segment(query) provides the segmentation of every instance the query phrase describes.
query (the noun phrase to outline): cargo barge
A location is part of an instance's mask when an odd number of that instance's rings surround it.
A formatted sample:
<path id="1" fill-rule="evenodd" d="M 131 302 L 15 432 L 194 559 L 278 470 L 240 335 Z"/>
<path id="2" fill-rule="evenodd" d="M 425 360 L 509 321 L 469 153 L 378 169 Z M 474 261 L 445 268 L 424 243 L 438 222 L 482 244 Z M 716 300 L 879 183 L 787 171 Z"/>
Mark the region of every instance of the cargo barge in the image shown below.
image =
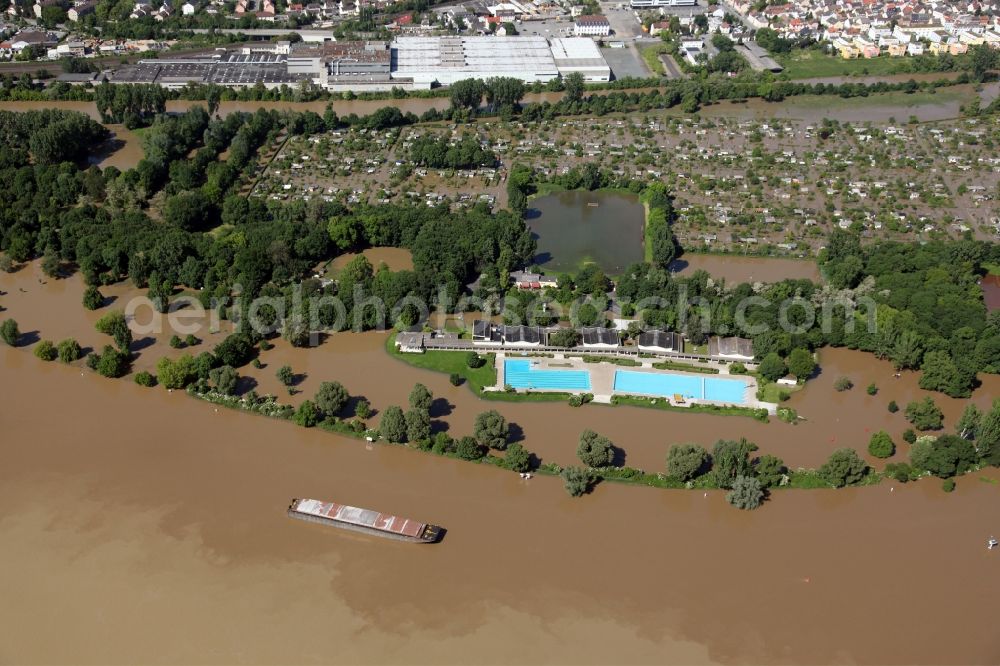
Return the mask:
<path id="1" fill-rule="evenodd" d="M 440 538 L 442 531 L 440 527 L 372 510 L 359 508 L 332 502 L 324 502 L 312 499 L 293 499 L 286 512 L 290 517 L 306 521 L 329 525 L 358 532 L 399 540 L 420 543 L 433 543 Z"/>

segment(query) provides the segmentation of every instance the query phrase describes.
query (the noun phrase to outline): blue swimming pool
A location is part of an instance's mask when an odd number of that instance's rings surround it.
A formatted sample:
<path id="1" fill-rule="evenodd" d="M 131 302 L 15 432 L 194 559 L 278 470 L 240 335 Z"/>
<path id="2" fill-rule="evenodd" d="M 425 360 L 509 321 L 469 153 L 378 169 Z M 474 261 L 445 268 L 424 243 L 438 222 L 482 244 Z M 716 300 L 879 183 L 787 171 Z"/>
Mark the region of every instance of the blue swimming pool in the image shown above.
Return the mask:
<path id="1" fill-rule="evenodd" d="M 505 384 L 520 389 L 590 390 L 591 386 L 589 371 L 581 370 L 538 369 L 532 366 L 532 360 L 504 360 Z"/>
<path id="2" fill-rule="evenodd" d="M 745 403 L 745 384 L 743 380 L 670 373 L 650 373 L 619 370 L 615 372 L 614 388 L 615 392 L 670 397 L 679 394 L 688 399 L 701 399 L 736 404 Z"/>

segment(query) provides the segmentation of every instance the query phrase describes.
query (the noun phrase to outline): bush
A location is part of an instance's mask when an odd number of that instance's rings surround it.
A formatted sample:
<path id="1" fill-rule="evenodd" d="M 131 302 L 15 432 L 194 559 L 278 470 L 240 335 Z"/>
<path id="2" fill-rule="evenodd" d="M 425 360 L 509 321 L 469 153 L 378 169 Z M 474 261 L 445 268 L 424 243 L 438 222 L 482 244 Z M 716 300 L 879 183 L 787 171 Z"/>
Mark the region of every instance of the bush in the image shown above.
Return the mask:
<path id="1" fill-rule="evenodd" d="M 956 483 L 954 479 L 949 478 L 942 481 L 942 488 L 944 492 L 949 493 L 953 492 L 956 487 Z"/>
<path id="2" fill-rule="evenodd" d="M 75 339 L 66 339 L 57 344 L 58 359 L 64 363 L 70 363 L 79 359 L 82 355 L 82 351 L 80 346 Z"/>
<path id="3" fill-rule="evenodd" d="M 895 413 L 899 411 L 899 407 L 897 403 L 893 400 L 888 403 L 888 407 L 887 408 L 890 413 Z"/>
<path id="4" fill-rule="evenodd" d="M 469 368 L 476 369 L 481 367 L 485 364 L 486 360 L 476 352 L 470 351 L 467 355 L 466 359 L 466 363 Z"/>
<path id="5" fill-rule="evenodd" d="M 917 441 L 917 437 L 915 431 L 912 429 L 907 429 L 903 432 L 902 437 L 904 441 L 911 445 Z"/>
<path id="6" fill-rule="evenodd" d="M 741 362 L 733 362 L 729 367 L 730 374 L 737 375 L 745 375 L 749 373 L 745 365 Z"/>
<path id="7" fill-rule="evenodd" d="M 118 378 L 123 376 L 128 372 L 130 364 L 130 357 L 128 353 L 120 350 L 111 345 L 106 345 L 100 354 L 93 353 L 88 356 L 87 362 L 88 366 L 103 376 L 110 378 Z"/>
<path id="8" fill-rule="evenodd" d="M 43 340 L 34 348 L 34 355 L 38 358 L 44 361 L 51 361 L 55 359 L 58 354 L 55 347 L 51 341 L 47 340 Z"/>
<path id="9" fill-rule="evenodd" d="M 584 468 L 574 467 L 568 467 L 563 469 L 560 475 L 564 482 L 565 488 L 570 495 L 574 497 L 580 496 L 590 491 L 595 480 L 595 478 L 590 470 Z"/>
<path id="10" fill-rule="evenodd" d="M 614 448 L 610 440 L 588 429 L 581 434 L 577 451 L 578 458 L 588 467 L 597 468 L 611 465 L 614 460 Z"/>
<path id="11" fill-rule="evenodd" d="M 669 449 L 667 457 L 667 471 L 668 475 L 682 482 L 686 482 L 704 473 L 708 469 L 710 461 L 708 452 L 699 445 L 691 443 L 675 444 Z"/>
<path id="12" fill-rule="evenodd" d="M 872 435 L 868 447 L 868 451 L 872 456 L 883 459 L 890 457 L 895 453 L 895 446 L 889 434 L 880 430 Z"/>
<path id="13" fill-rule="evenodd" d="M 943 414 L 931 398 L 928 396 L 921 401 L 913 401 L 908 404 L 905 411 L 906 418 L 917 430 L 924 431 L 941 429 L 943 422 Z"/>
<path id="14" fill-rule="evenodd" d="M 183 347 L 183 340 L 179 336 L 175 334 L 170 338 L 169 343 L 170 347 L 175 349 L 179 349 Z"/>
<path id="15" fill-rule="evenodd" d="M 878 386 L 873 382 L 867 386 L 866 390 L 867 394 L 873 396 L 878 393 Z"/>
<path id="16" fill-rule="evenodd" d="M 185 338 L 184 342 L 186 346 L 194 346 L 200 343 L 200 341 L 197 337 L 192 334 L 188 334 Z"/>
<path id="17" fill-rule="evenodd" d="M 854 386 L 852 381 L 850 378 L 841 376 L 837 379 L 834 384 L 835 391 L 841 392 L 849 390 Z"/>
<path id="18" fill-rule="evenodd" d="M 828 460 L 818 470 L 821 477 L 833 486 L 838 487 L 859 483 L 868 472 L 868 466 L 853 449 L 845 448 L 833 452 Z"/>
<path id="19" fill-rule="evenodd" d="M 104 300 L 103 296 L 96 286 L 90 286 L 85 289 L 82 301 L 84 307 L 88 310 L 95 310 L 100 308 L 103 304 Z"/>
<path id="20" fill-rule="evenodd" d="M 454 386 L 459 386 L 463 383 L 463 378 L 457 373 L 451 373 L 449 377 L 450 383 Z"/>
<path id="21" fill-rule="evenodd" d="M 369 418 L 371 414 L 371 406 L 367 399 L 362 398 L 357 401 L 355 408 L 355 416 L 358 418 L 363 420 Z"/>
<path id="22" fill-rule="evenodd" d="M 300 404 L 293 417 L 294 422 L 301 426 L 308 428 L 315 426 L 318 422 L 319 418 L 318 411 L 314 403 L 310 400 L 306 400 Z"/>
<path id="23" fill-rule="evenodd" d="M 194 359 L 191 355 L 185 354 L 174 360 L 164 356 L 157 362 L 157 379 L 166 389 L 181 389 L 195 381 L 198 377 Z"/>
<path id="24" fill-rule="evenodd" d="M 295 378 L 294 373 L 291 367 L 286 365 L 280 367 L 276 373 L 276 376 L 281 383 L 287 387 L 292 385 Z"/>
<path id="25" fill-rule="evenodd" d="M 885 471 L 885 475 L 901 483 L 906 483 L 917 478 L 917 472 L 907 463 L 902 462 L 898 463 L 891 463 L 886 466 Z"/>
<path id="26" fill-rule="evenodd" d="M 156 385 L 157 381 L 155 376 L 147 371 L 141 371 L 135 375 L 134 380 L 136 384 L 146 387 L 152 387 Z"/>
<path id="27" fill-rule="evenodd" d="M 753 461 L 753 473 L 760 481 L 762 487 L 767 488 L 779 486 L 785 478 L 787 473 L 787 469 L 782 460 L 772 455 L 764 455 Z"/>
<path id="28" fill-rule="evenodd" d="M 743 510 L 752 510 L 760 507 L 764 497 L 764 493 L 759 479 L 751 476 L 738 476 L 734 481 L 732 489 L 726 496 L 727 501 L 732 505 Z"/>
<path id="29" fill-rule="evenodd" d="M 0 338 L 2 338 L 7 345 L 15 347 L 20 337 L 20 333 L 17 322 L 13 319 L 8 318 L 0 326 Z"/>

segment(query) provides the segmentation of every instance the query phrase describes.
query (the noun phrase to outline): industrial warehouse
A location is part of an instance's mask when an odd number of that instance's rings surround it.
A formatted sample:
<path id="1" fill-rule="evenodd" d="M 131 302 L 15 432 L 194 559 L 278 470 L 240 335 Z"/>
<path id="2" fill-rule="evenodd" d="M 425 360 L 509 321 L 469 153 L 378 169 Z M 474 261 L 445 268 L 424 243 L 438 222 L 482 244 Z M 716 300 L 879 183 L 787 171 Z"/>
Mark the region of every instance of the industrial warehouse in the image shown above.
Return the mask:
<path id="1" fill-rule="evenodd" d="M 544 82 L 579 71 L 588 82 L 605 82 L 611 79 L 611 70 L 594 41 L 588 38 L 555 38 L 551 42 L 540 36 L 482 36 L 467 37 L 445 36 L 441 37 L 402 37 L 389 44 L 385 42 L 343 42 L 329 41 L 318 44 L 291 44 L 284 42 L 190 58 L 163 58 L 144 60 L 116 71 L 110 77 L 111 83 L 154 83 L 167 88 L 180 88 L 190 84 L 213 84 L 231 87 L 255 87 L 274 88 L 306 81 L 330 91 L 384 91 L 395 87 L 405 89 L 427 89 L 440 85 L 449 85 L 463 79 L 508 76 L 528 82 Z"/>

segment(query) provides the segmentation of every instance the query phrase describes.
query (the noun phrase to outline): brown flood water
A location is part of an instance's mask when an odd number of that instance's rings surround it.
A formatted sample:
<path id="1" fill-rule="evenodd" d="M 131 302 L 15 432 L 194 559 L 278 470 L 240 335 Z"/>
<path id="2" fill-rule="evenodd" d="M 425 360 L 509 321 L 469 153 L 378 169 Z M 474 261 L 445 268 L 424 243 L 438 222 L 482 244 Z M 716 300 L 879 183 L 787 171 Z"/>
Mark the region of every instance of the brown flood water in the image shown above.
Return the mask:
<path id="1" fill-rule="evenodd" d="M 995 470 L 961 480 L 950 497 L 934 481 L 839 491 L 786 491 L 759 512 L 732 510 L 721 493 L 671 492 L 603 484 L 590 497 L 570 499 L 555 478 L 522 481 L 514 474 L 388 446 L 373 446 L 285 423 L 220 409 L 187 397 L 35 359 L 28 350 L 3 348 L 0 354 L 5 399 L 0 402 L 0 533 L 3 549 L 0 655 L 15 663 L 616 663 L 996 663 L 1000 650 L 992 613 L 998 592 L 996 553 L 983 546 L 1000 521 L 1000 487 L 976 477 L 1000 478 Z M 604 418 L 642 437 L 619 441 L 631 451 L 662 438 L 699 439 L 716 431 L 696 416 L 601 408 L 575 410 L 559 405 L 500 405 L 523 426 L 532 449 L 552 438 L 570 460 L 577 430 Z M 472 398 L 463 388 L 452 395 L 437 377 L 384 357 L 379 334 L 338 336 L 311 354 L 321 372 L 369 395 L 379 407 L 402 400 L 416 377 L 465 409 Z M 428 547 L 389 543 L 287 519 L 283 510 L 292 496 L 337 499 L 440 523 L 449 530 L 442 544 Z M 27 331 L 40 327 L 46 338 L 85 332 L 94 313 L 81 316 L 74 280 L 39 285 L 27 270 L 2 278 L 3 302 Z M 828 374 L 876 368 L 859 355 L 834 351 L 823 375 L 798 403 L 877 426 L 863 391 L 831 395 Z M 788 449 L 827 448 L 809 425 L 785 427 Z M 747 419 L 714 418 L 709 422 L 733 432 L 752 429 Z M 907 377 L 878 395 L 878 404 L 913 389 Z M 48 306 L 31 306 L 18 285 Z M 293 352 L 279 346 L 269 364 Z"/>
<path id="2" fill-rule="evenodd" d="M 412 253 L 408 250 L 403 248 L 387 247 L 375 247 L 366 249 L 359 253 L 348 253 L 337 256 L 330 264 L 330 272 L 334 274 L 338 272 L 359 255 L 364 255 L 377 272 L 381 264 L 385 264 L 391 271 L 412 270 L 413 266 Z"/>
<path id="3" fill-rule="evenodd" d="M 785 279 L 808 279 L 819 282 L 820 276 L 816 261 L 773 257 L 760 257 L 732 255 L 697 254 L 688 252 L 671 264 L 670 269 L 682 276 L 689 276 L 697 270 L 704 270 L 717 279 L 723 279 L 732 285 L 744 282 L 778 282 Z"/>

